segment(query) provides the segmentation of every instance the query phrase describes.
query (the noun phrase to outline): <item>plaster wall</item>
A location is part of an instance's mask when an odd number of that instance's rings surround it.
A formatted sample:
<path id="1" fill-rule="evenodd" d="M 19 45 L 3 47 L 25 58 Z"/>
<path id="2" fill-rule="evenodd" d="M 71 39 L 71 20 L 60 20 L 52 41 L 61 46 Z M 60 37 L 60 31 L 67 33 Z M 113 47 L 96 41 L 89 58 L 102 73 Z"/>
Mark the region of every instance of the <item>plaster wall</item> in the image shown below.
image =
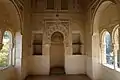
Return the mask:
<path id="1" fill-rule="evenodd" d="M 119 77 L 120 73 L 119 71 L 115 71 L 115 70 L 110 68 L 103 65 L 102 66 L 102 71 L 101 80 L 120 80 L 120 75 Z"/>
<path id="2" fill-rule="evenodd" d="M 100 26 L 99 30 L 101 28 L 104 29 L 102 28 L 106 29 L 104 28 L 108 29 L 108 28 L 113 26 L 114 27 L 115 27 L 114 24 L 118 24 L 119 22 L 119 18 L 118 11 L 116 5 L 112 4 L 108 5 L 108 7 L 104 9 L 100 16 L 100 22 L 98 22 L 99 24 L 99 28 Z M 108 13 L 109 13 L 109 14 L 108 15 Z M 112 28 L 111 27 L 111 29 L 112 29 Z M 109 30 L 110 30 L 110 29 L 109 28 Z"/>
<path id="3" fill-rule="evenodd" d="M 29 62 L 30 60 L 29 65 L 30 66 L 32 67 L 29 67 L 29 73 L 27 74 L 32 75 L 49 75 L 50 67 L 50 62 L 49 64 L 50 59 L 49 56 L 45 55 L 41 56 L 29 56 Z M 65 68 L 66 74 L 85 74 L 86 70 L 86 56 L 84 55 L 77 55 L 71 56 L 73 55 L 69 55 L 67 56 L 66 54 L 65 59 Z"/>
<path id="4" fill-rule="evenodd" d="M 118 10 L 116 6 L 117 5 L 112 5 L 112 4 L 108 6 L 103 13 L 101 17 L 105 17 L 103 18 L 101 18 L 100 23 L 100 25 L 101 29 L 106 28 L 110 33 L 112 38 L 112 32 L 116 25 L 119 24 L 119 19 Z M 101 80 L 120 80 L 120 76 L 119 78 L 120 72 L 118 71 L 116 71 L 116 70 L 103 65 L 100 66 L 100 67 L 102 71 L 101 78 L 100 76 Z"/>
<path id="5" fill-rule="evenodd" d="M 30 51 L 29 62 L 31 66 L 29 66 L 29 71 L 28 69 L 29 74 L 36 74 L 40 75 L 38 74 L 46 75 L 44 74 L 48 75 L 50 70 L 49 71 L 50 65 L 50 54 L 47 53 L 51 50 L 50 49 L 50 45 L 43 45 L 44 50 L 43 51 L 43 55 L 41 56 L 35 56 L 31 54 L 33 54 L 32 51 L 32 47 Z M 86 70 L 85 66 L 86 62 L 86 60 L 85 62 L 86 57 L 85 55 L 79 55 L 65 54 L 65 70 L 67 74 L 85 74 Z M 70 21 L 70 27 L 69 25 L 70 30 L 69 34 L 71 37 L 72 33 L 72 32 L 77 33 L 79 32 L 80 34 L 81 40 L 84 46 L 84 24 L 83 19 L 84 21 L 83 14 L 77 13 L 63 13 L 61 12 L 63 11 L 59 12 L 59 19 L 64 19 L 62 20 L 66 19 Z M 44 14 L 40 12 L 39 13 L 35 13 L 33 12 L 31 16 L 31 25 L 30 29 L 32 34 L 32 31 L 40 32 L 44 33 L 45 32 L 44 28 L 45 26 L 45 22 L 43 21 L 47 20 L 51 21 L 55 19 L 56 19 L 56 13 L 54 13 L 47 11 L 49 12 L 45 12 Z M 84 48 L 83 50 L 83 54 L 84 54 Z M 34 66 L 31 65 L 35 64 L 34 65 Z M 74 66 L 71 65 L 75 64 L 74 65 Z M 48 46 L 49 46 L 49 47 L 45 47 Z M 68 50 L 71 51 L 73 50 Z"/>
<path id="6" fill-rule="evenodd" d="M 103 29 L 107 29 L 110 33 L 112 38 L 112 31 L 114 27 L 118 24 L 119 24 L 119 18 L 117 9 L 115 5 L 111 4 L 108 7 L 107 6 L 103 12 L 99 12 L 99 11 L 97 12 L 102 14 L 98 14 L 100 17 L 98 21 L 99 22 L 94 23 L 98 25 L 92 25 L 99 29 L 99 31 L 100 32 L 96 33 L 93 32 L 92 36 L 88 36 L 86 37 L 89 38 L 91 37 L 92 39 L 91 38 L 92 42 L 92 52 L 93 53 L 87 51 L 89 51 L 90 51 L 91 45 L 88 46 L 86 50 L 87 52 L 88 52 L 87 65 L 87 74 L 91 79 L 96 80 L 117 80 L 119 79 L 118 75 L 120 75 L 120 72 L 119 72 L 114 69 L 114 70 L 106 66 L 102 65 L 101 60 L 101 55 L 102 55 L 100 47 L 100 34 Z M 88 31 L 87 33 L 86 31 L 87 35 L 89 35 Z M 90 31 L 87 29 L 86 29 L 86 30 Z M 88 42 L 87 45 L 89 44 Z M 91 55 L 92 57 L 89 56 Z M 89 67 L 90 66 L 92 67 Z M 90 74 L 91 73 L 93 74 Z"/>
<path id="7" fill-rule="evenodd" d="M 1 70 L 0 71 L 0 79 L 3 80 L 16 80 L 17 78 L 16 71 L 14 67 L 8 67 L 8 68 Z"/>
<path id="8" fill-rule="evenodd" d="M 31 75 L 49 75 L 49 74 L 50 68 L 49 70 L 50 67 L 49 60 L 50 62 L 49 58 L 50 60 L 49 55 L 43 55 L 41 56 L 29 56 L 29 69 L 28 74 Z M 33 67 L 33 65 L 34 65 L 34 66 Z"/>
<path id="9" fill-rule="evenodd" d="M 84 55 L 69 55 L 67 56 L 66 54 L 65 58 L 66 56 L 65 61 L 65 69 L 67 74 L 85 74 L 86 72 L 86 56 Z"/>
<path id="10" fill-rule="evenodd" d="M 64 67 L 64 66 L 65 52 L 63 43 L 59 44 L 51 44 L 50 53 L 50 65 L 51 69 L 53 67 Z"/>
<path id="11" fill-rule="evenodd" d="M 2 33 L 2 37 L 4 33 L 5 30 L 6 32 L 6 30 L 11 32 L 12 34 L 12 39 L 15 39 L 15 36 L 16 32 L 20 31 L 20 23 L 19 16 L 17 14 L 16 8 L 14 6 L 10 1 L 7 1 L 3 2 L 5 1 L 1 2 L 0 0 L 0 11 L 1 9 L 0 18 L 1 16 L 0 21 L 0 29 Z M 20 75 L 21 71 L 19 70 L 21 65 L 20 62 L 19 64 L 20 59 L 16 61 L 16 65 L 14 66 L 8 66 L 8 67 L 4 69 L 0 68 L 0 79 L 3 80 L 14 80 L 18 79 L 18 75 L 20 79 Z M 19 53 L 23 54 L 20 52 L 19 52 Z M 3 43 L 1 42 L 0 42 L 0 43 Z M 3 40 L 0 40 L 1 41 Z"/>
<path id="12" fill-rule="evenodd" d="M 90 23 L 88 22 L 90 21 L 86 22 L 85 35 L 85 47 L 86 61 L 86 73 L 92 80 L 93 74 L 93 70 L 92 66 L 93 68 L 92 63 L 93 65 L 92 60 L 92 42 L 91 44 L 92 40 L 92 32 L 91 27 L 88 26 L 92 23 Z"/>

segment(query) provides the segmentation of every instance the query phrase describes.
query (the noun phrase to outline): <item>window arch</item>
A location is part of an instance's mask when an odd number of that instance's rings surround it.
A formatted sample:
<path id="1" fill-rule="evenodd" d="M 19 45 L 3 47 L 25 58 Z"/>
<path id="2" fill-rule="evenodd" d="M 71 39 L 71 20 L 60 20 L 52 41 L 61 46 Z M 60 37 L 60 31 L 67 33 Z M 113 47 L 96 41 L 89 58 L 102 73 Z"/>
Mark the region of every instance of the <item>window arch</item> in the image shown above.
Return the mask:
<path id="1" fill-rule="evenodd" d="M 116 68 L 120 68 L 120 60 L 119 47 L 120 47 L 119 44 L 119 25 L 117 26 L 113 29 L 113 38 L 114 48 L 115 60 L 115 66 Z"/>
<path id="2" fill-rule="evenodd" d="M 102 51 L 103 49 L 102 54 L 102 61 L 103 59 L 102 63 L 105 64 L 113 65 L 114 63 L 114 59 L 112 49 L 111 42 L 112 42 L 110 33 L 108 31 L 104 31 L 102 35 L 102 45 L 103 45 L 102 49 L 103 47 Z"/>
<path id="3" fill-rule="evenodd" d="M 2 42 L 3 46 L 0 52 L 0 67 L 6 67 L 10 65 L 11 65 L 12 61 L 11 63 L 12 60 L 11 60 L 12 46 L 12 33 L 9 31 L 5 31 L 3 35 L 3 37 Z"/>

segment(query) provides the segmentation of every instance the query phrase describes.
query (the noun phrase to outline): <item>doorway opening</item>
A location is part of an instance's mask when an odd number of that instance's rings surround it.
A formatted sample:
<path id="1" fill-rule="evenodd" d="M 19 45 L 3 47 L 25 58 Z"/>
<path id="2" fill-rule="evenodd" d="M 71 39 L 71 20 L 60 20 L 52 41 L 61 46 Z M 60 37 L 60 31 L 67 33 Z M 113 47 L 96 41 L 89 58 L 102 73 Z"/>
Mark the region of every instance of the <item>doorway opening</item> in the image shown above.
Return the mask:
<path id="1" fill-rule="evenodd" d="M 64 46 L 64 42 L 63 44 L 64 39 L 63 34 L 62 34 L 59 32 L 54 32 L 52 36 L 51 35 L 51 40 L 50 55 L 50 74 L 53 75 L 61 75 L 65 74 L 64 61 L 65 63 L 65 57 L 64 52 L 65 54 Z"/>

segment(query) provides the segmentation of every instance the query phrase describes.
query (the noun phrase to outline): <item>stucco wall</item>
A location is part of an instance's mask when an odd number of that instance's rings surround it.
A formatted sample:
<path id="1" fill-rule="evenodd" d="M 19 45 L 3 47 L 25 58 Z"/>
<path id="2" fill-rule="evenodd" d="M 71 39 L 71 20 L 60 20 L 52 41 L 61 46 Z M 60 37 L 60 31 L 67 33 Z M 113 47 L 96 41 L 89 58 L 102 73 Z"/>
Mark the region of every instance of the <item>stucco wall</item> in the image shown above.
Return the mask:
<path id="1" fill-rule="evenodd" d="M 65 62 L 65 70 L 67 74 L 85 74 L 86 72 L 86 56 L 84 55 L 66 55 Z"/>
<path id="2" fill-rule="evenodd" d="M 111 35 L 112 33 L 112 31 L 114 27 L 118 24 L 119 24 L 119 18 L 117 8 L 114 4 L 111 4 L 105 8 L 103 9 L 105 10 L 98 10 L 97 14 L 98 13 L 97 15 L 96 13 L 97 16 L 98 17 L 93 20 L 95 21 L 94 25 L 90 27 L 93 27 L 92 31 L 93 30 L 92 34 L 91 32 L 90 34 L 91 30 L 92 29 L 87 29 L 86 27 L 86 31 L 89 31 L 85 33 L 87 34 L 86 36 L 87 40 L 89 38 L 91 40 L 92 44 L 88 43 L 90 42 L 86 40 L 87 44 L 86 42 L 86 51 L 88 55 L 87 58 L 87 74 L 91 79 L 96 80 L 119 80 L 120 77 L 117 75 L 120 75 L 120 72 L 119 72 L 114 69 L 114 70 L 106 66 L 103 66 L 101 62 L 101 55 L 102 55 L 100 47 L 100 33 L 103 29 L 107 29 L 110 33 Z M 94 23 L 90 23 L 91 24 L 92 24 Z M 89 26 L 89 22 L 88 24 Z M 92 52 L 90 51 L 92 50 Z M 102 11 L 104 12 L 101 12 Z M 100 20 L 97 20 L 98 19 Z M 88 36 L 89 35 L 91 36 Z M 91 48 L 92 46 L 92 49 Z"/>
<path id="3" fill-rule="evenodd" d="M 49 75 L 49 74 L 50 68 L 49 70 L 50 67 L 49 60 L 50 62 L 49 57 L 48 55 L 43 55 L 41 56 L 29 56 L 29 65 L 28 74 L 31 75 Z"/>
<path id="4" fill-rule="evenodd" d="M 117 5 L 111 5 L 113 4 L 110 5 L 106 8 L 101 16 L 101 17 L 105 17 L 103 18 L 101 18 L 100 22 L 100 26 L 102 29 L 106 28 L 110 33 L 112 37 L 112 32 L 116 25 L 119 24 L 119 19 L 118 10 L 116 6 Z M 101 66 L 102 73 L 100 78 L 102 79 L 100 80 L 120 80 L 120 76 L 119 78 L 120 72 L 115 70 L 116 69 L 112 69 L 106 66 L 102 65 Z"/>
<path id="5" fill-rule="evenodd" d="M 120 71 L 116 71 L 103 65 L 102 66 L 102 73 L 101 80 L 120 80 Z"/>
<path id="6" fill-rule="evenodd" d="M 4 33 L 4 31 L 6 31 L 7 30 L 11 32 L 12 34 L 12 39 L 16 39 L 15 38 L 15 36 L 16 32 L 20 32 L 20 23 L 21 25 L 18 13 L 15 7 L 12 3 L 11 1 L 7 0 L 6 1 L 2 1 L 2 3 L 0 0 L 0 11 L 1 9 L 0 18 L 1 16 L 0 21 L 0 29 L 2 32 L 2 37 Z M 21 77 L 20 73 L 22 72 L 19 70 L 21 65 L 22 64 L 18 63 L 20 60 L 18 61 L 17 59 L 17 65 L 14 66 L 8 66 L 8 67 L 4 69 L 0 69 L 0 80 L 16 80 L 17 79 L 18 80 L 18 76 Z M 14 41 L 16 40 L 12 40 Z M 0 42 L 0 43 L 3 43 L 1 42 Z M 19 53 L 21 53 L 20 51 Z M 3 40 L 0 40 L 1 41 Z M 18 65 L 19 64 L 19 67 Z"/>
<path id="7" fill-rule="evenodd" d="M 47 74 L 45 75 L 49 74 L 50 62 L 50 54 L 48 54 L 50 50 L 51 49 L 47 49 L 51 47 L 50 46 L 50 45 L 44 44 L 43 47 L 43 55 L 41 56 L 35 56 L 31 54 L 33 54 L 32 50 L 32 46 L 31 44 L 29 60 L 30 65 L 34 64 L 34 66 L 29 66 L 29 71 L 28 69 L 29 74 L 44 74 L 42 75 Z M 79 33 L 80 33 L 80 37 L 83 44 L 84 46 L 84 27 L 85 29 L 84 24 L 84 17 L 83 17 L 84 15 L 80 12 L 81 13 L 77 12 L 72 12 L 68 13 L 60 11 L 59 14 L 59 19 L 63 20 L 67 19 L 69 22 L 70 23 L 69 27 L 70 29 L 69 34 L 71 37 L 72 33 L 72 32 Z M 86 72 L 85 65 L 86 61 L 85 63 L 85 58 L 86 58 L 83 54 L 83 56 L 81 55 L 77 55 L 79 56 L 75 55 L 75 56 L 70 54 L 69 56 L 69 54 L 65 54 L 65 65 L 66 73 L 69 74 L 81 74 Z M 29 28 L 32 34 L 32 31 L 37 31 L 43 33 L 47 30 L 45 30 L 46 23 L 45 25 L 45 21 L 51 21 L 49 20 L 54 21 L 56 18 L 56 13 L 53 13 L 54 11 L 53 12 L 49 11 L 44 13 L 44 14 L 40 12 L 36 13 L 33 11 L 31 14 L 31 24 Z M 84 55 L 84 47 L 83 49 L 83 53 Z M 73 64 L 77 66 L 72 66 Z M 45 46 L 49 46 L 50 47 L 47 47 Z M 70 50 L 68 51 L 73 51 L 71 50 Z M 70 53 L 68 52 L 67 52 L 65 53 Z M 44 65 L 43 63 L 44 61 Z M 57 59 L 57 56 L 56 57 Z"/>
<path id="8" fill-rule="evenodd" d="M 14 67 L 10 67 L 2 70 L 0 70 L 0 79 L 3 80 L 16 80 L 17 78 L 16 71 L 15 73 L 15 68 Z"/>
<path id="9" fill-rule="evenodd" d="M 60 65 L 60 67 L 64 66 L 64 62 L 65 54 L 64 45 L 62 44 L 51 44 L 50 53 L 50 66 L 53 67 L 59 67 Z"/>
<path id="10" fill-rule="evenodd" d="M 50 56 L 29 56 L 29 73 L 27 74 L 32 75 L 49 75 L 50 69 L 50 65 L 49 60 L 50 62 Z M 86 70 L 86 56 L 84 55 L 73 55 L 75 56 L 69 55 L 65 55 L 65 70 L 66 74 L 85 74 Z"/>

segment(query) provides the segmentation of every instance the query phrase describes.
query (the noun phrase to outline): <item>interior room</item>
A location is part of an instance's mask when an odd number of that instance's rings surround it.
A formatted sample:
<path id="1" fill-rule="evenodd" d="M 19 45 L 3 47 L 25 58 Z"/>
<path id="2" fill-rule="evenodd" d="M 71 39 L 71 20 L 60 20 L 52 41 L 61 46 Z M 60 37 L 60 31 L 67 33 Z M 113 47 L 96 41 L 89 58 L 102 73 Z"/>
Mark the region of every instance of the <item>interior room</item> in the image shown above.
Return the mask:
<path id="1" fill-rule="evenodd" d="M 0 16 L 0 80 L 120 80 L 120 22 L 120 0 L 0 0 L 0 11 L 1 9 Z"/>

